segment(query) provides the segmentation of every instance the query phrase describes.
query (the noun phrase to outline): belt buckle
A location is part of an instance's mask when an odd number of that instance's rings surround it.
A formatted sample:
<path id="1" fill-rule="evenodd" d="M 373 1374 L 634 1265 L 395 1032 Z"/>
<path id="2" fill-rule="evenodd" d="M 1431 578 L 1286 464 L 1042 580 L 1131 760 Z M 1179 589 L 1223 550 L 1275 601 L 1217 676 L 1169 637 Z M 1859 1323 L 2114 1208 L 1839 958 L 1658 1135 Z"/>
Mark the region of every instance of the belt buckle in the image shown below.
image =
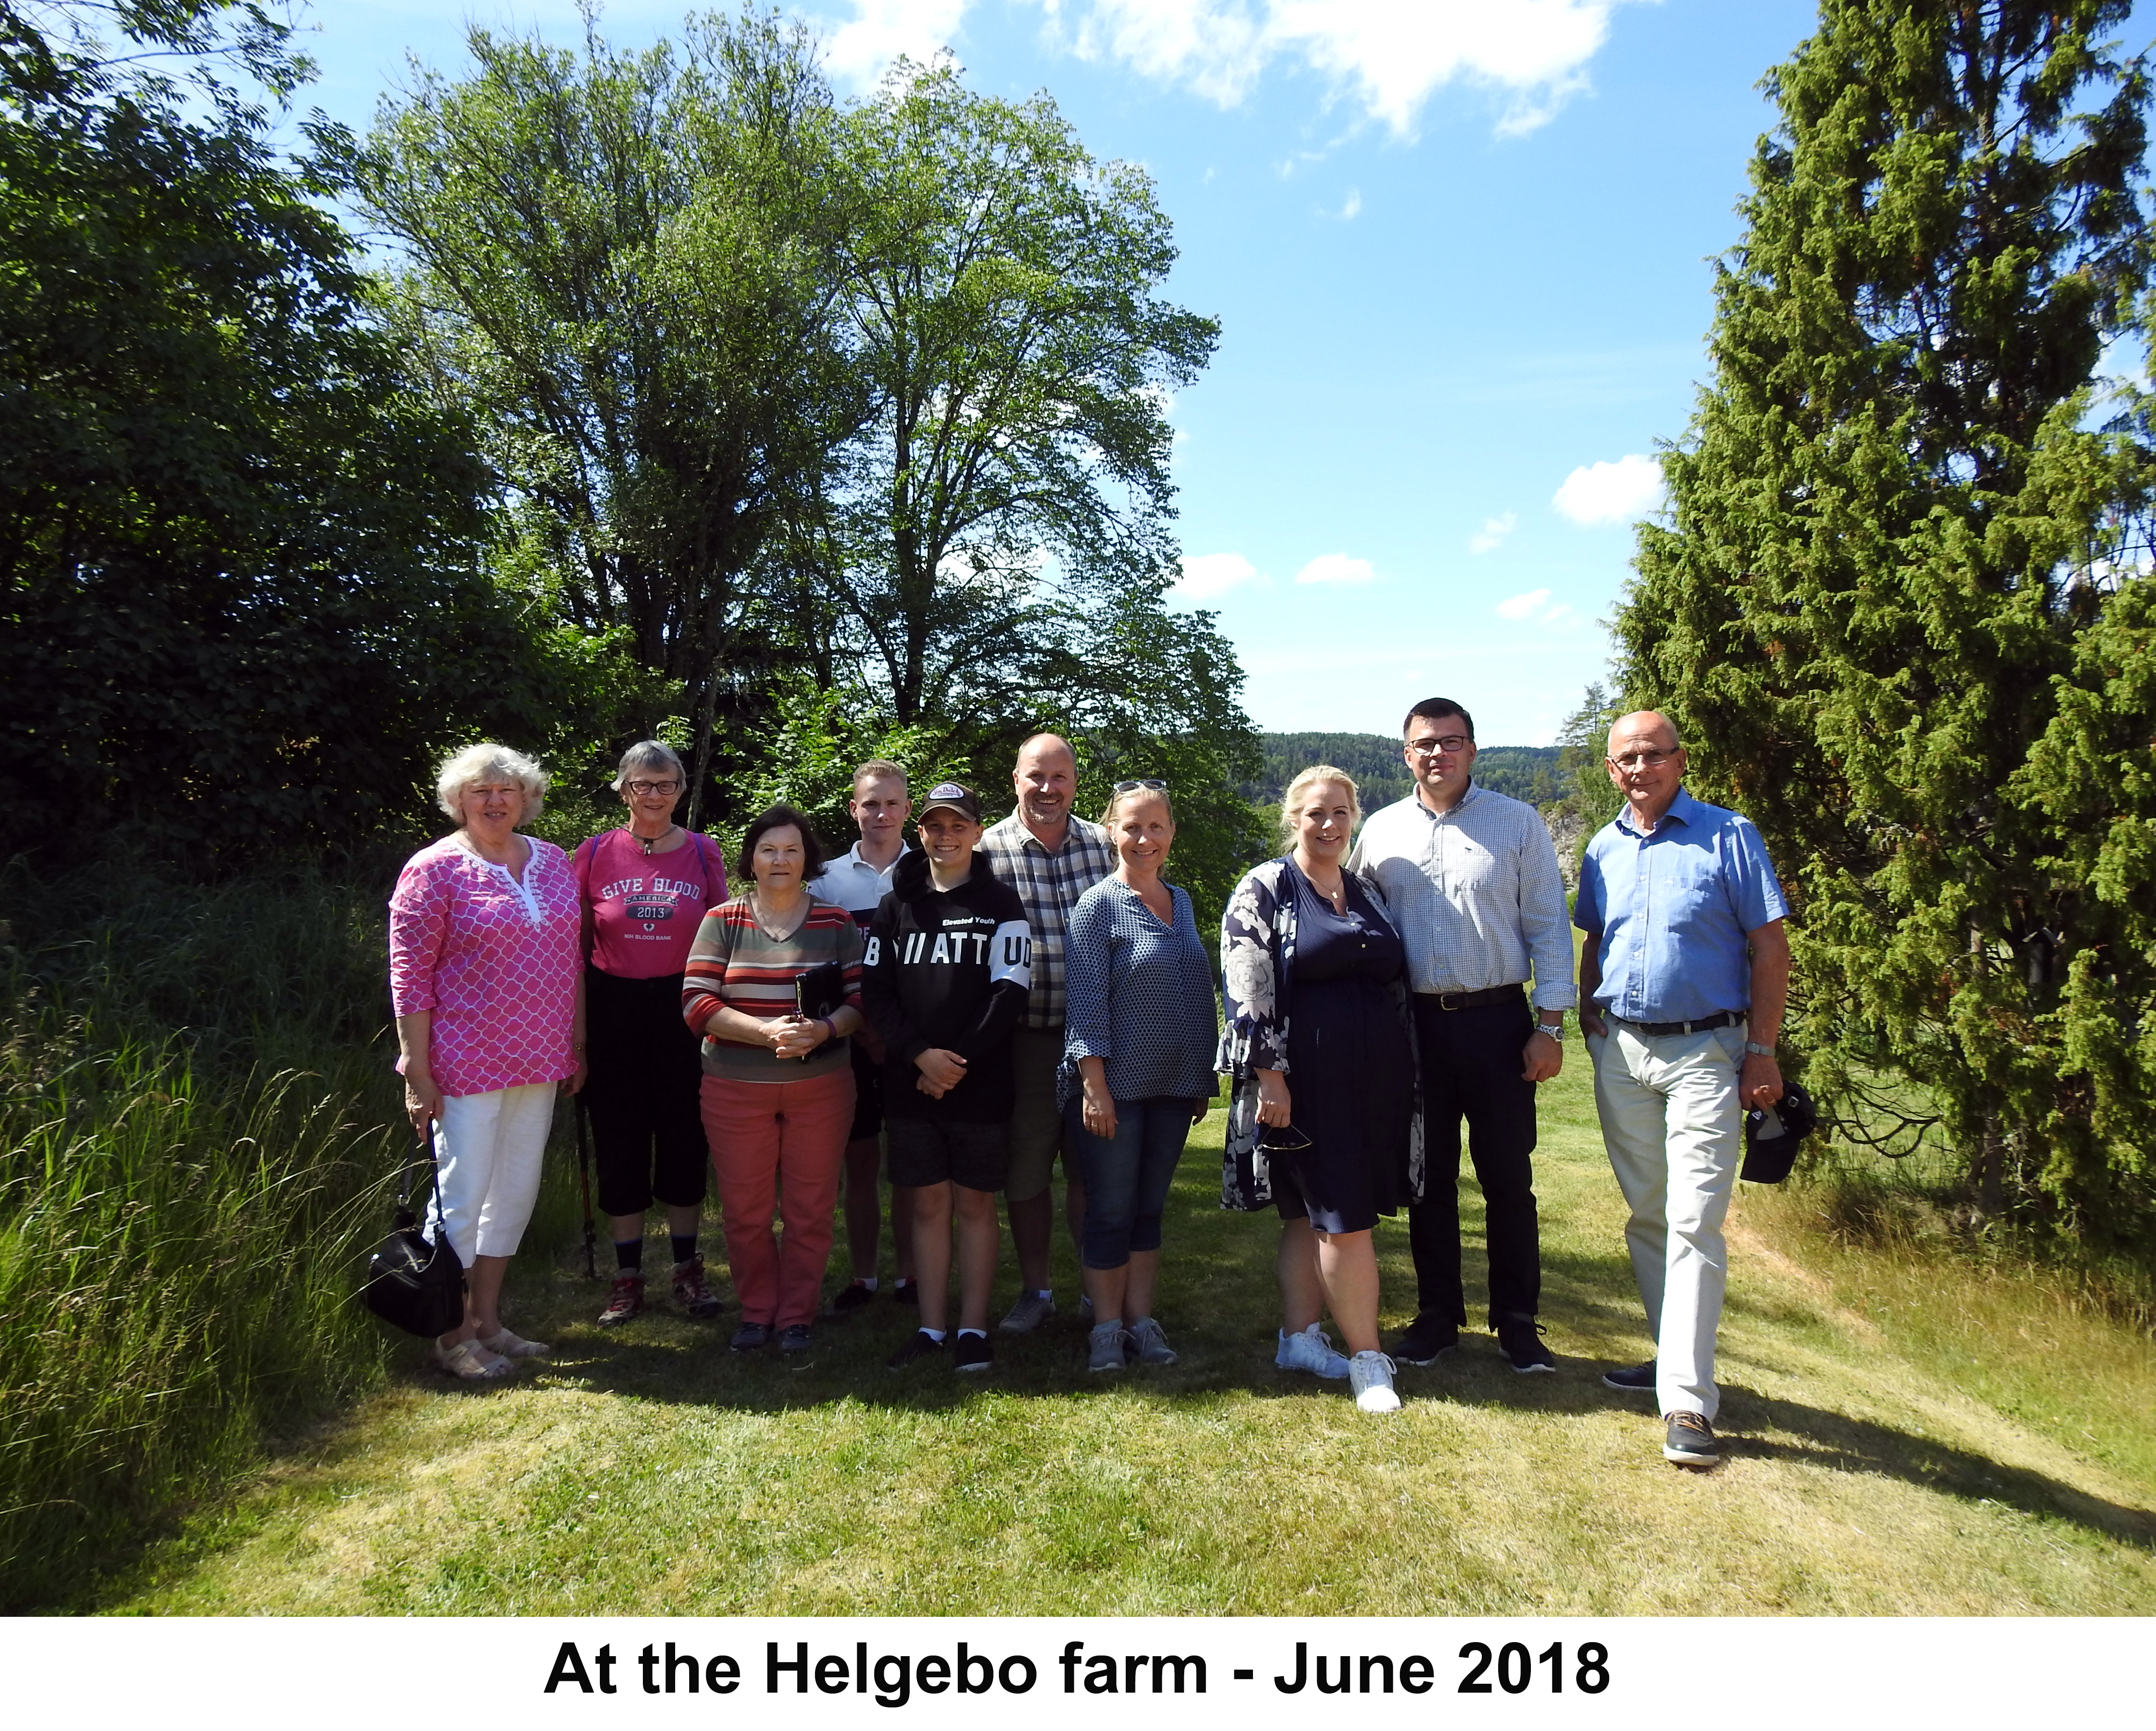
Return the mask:
<path id="1" fill-rule="evenodd" d="M 1465 994 L 1459 993 L 1441 992 L 1436 994 L 1440 1010 L 1447 1012 L 1455 1011 L 1463 1007 L 1455 1000 Z"/>

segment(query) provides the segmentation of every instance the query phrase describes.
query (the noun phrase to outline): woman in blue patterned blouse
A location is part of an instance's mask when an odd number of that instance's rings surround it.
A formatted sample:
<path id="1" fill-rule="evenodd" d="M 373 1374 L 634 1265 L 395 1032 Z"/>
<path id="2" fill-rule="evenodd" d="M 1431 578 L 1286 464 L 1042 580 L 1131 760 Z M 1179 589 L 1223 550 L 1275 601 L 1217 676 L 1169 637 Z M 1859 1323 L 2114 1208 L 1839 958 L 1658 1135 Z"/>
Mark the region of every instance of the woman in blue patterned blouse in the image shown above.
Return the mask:
<path id="1" fill-rule="evenodd" d="M 1133 1355 L 1142 1364 L 1171 1365 L 1177 1357 L 1152 1314 L 1166 1198 L 1191 1126 L 1205 1114 L 1214 1089 L 1212 1063 L 1217 1025 L 1212 973 L 1186 892 L 1161 877 L 1176 831 L 1166 784 L 1155 780 L 1118 783 L 1101 819 L 1116 853 L 1116 869 L 1081 896 L 1070 917 L 1064 953 L 1067 994 L 1065 1052 L 1060 1091 L 1088 1197 L 1081 1253 L 1085 1287 L 1096 1320 L 1089 1340 L 1089 1369 L 1120 1370 Z"/>

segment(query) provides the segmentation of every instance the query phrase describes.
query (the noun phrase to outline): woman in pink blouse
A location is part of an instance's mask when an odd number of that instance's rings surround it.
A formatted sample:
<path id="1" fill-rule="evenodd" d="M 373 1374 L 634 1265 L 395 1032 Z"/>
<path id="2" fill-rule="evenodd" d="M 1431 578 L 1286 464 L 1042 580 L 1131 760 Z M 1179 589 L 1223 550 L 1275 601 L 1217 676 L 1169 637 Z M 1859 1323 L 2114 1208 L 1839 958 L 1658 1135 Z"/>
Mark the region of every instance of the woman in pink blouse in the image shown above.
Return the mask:
<path id="1" fill-rule="evenodd" d="M 460 828 L 407 861 L 390 902 L 391 982 L 408 1109 L 415 1129 L 436 1120 L 443 1225 L 467 1273 L 465 1319 L 437 1342 L 437 1360 L 446 1372 L 465 1379 L 495 1379 L 510 1373 L 512 1359 L 545 1354 L 547 1346 L 511 1333 L 498 1314 L 502 1280 L 533 1210 L 557 1086 L 573 1094 L 583 1082 L 579 889 L 560 849 L 516 832 L 541 810 L 547 778 L 537 763 L 506 747 L 483 743 L 454 755 L 440 768 L 437 799 Z"/>

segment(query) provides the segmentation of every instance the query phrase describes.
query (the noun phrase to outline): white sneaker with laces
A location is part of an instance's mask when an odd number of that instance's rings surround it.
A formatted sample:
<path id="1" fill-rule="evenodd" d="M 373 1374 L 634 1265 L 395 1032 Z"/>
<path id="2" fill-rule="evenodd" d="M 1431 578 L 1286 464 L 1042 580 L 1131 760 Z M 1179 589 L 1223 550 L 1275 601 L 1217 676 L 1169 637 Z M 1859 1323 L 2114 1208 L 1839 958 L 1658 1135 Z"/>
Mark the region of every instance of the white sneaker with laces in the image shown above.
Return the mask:
<path id="1" fill-rule="evenodd" d="M 1036 1291 L 1023 1292 L 998 1325 L 1001 1332 L 1020 1334 L 1031 1333 L 1054 1314 L 1055 1307 L 1052 1299 Z"/>
<path id="2" fill-rule="evenodd" d="M 1305 1330 L 1291 1334 L 1280 1330 L 1276 1365 L 1280 1369 L 1306 1372 L 1327 1379 L 1342 1379 L 1349 1375 L 1349 1360 L 1332 1348 L 1329 1338 L 1315 1322 Z"/>
<path id="3" fill-rule="evenodd" d="M 1348 1364 L 1349 1384 L 1359 1410 L 1374 1414 L 1398 1411 L 1402 1404 L 1392 1384 L 1395 1366 L 1392 1359 L 1378 1351 L 1367 1350 L 1357 1353 Z"/>

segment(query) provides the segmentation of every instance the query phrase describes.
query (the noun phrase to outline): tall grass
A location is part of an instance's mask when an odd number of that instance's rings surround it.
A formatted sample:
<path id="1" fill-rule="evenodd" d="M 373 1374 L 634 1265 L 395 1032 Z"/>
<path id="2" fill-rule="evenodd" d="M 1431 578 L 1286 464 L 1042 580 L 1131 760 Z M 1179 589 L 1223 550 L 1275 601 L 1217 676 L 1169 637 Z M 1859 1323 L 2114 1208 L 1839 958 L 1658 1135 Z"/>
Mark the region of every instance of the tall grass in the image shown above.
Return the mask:
<path id="1" fill-rule="evenodd" d="M 102 871 L 68 882 L 0 884 L 9 921 L 0 931 L 0 1607 L 49 1602 L 182 1507 L 259 1461 L 266 1440 L 377 1381 L 388 1344 L 381 1328 L 351 1301 L 356 1261 L 382 1225 L 381 1199 L 396 1161 L 378 896 L 313 876 L 260 879 L 207 890 L 157 881 L 140 869 Z"/>

